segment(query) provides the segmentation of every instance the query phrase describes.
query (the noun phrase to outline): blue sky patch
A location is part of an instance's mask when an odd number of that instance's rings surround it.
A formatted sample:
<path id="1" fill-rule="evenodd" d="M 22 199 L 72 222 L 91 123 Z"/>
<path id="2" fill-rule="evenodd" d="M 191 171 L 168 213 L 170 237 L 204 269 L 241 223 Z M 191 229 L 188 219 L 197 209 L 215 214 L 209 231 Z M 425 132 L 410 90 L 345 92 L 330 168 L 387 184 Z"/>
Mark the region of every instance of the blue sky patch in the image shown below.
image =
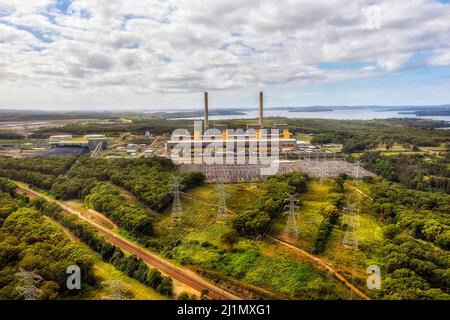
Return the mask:
<path id="1" fill-rule="evenodd" d="M 372 62 L 356 61 L 347 61 L 345 62 L 324 62 L 319 64 L 319 68 L 323 70 L 357 70 L 362 68 L 376 65 Z"/>
<path id="2" fill-rule="evenodd" d="M 31 26 L 20 25 L 14 24 L 7 21 L 3 20 L 0 19 L 0 24 L 2 24 L 16 28 L 18 30 L 20 30 L 28 32 L 34 36 L 34 37 L 42 42 L 46 43 L 50 43 L 53 42 L 53 34 L 51 33 L 42 31 L 36 28 L 30 27 Z"/>
<path id="3" fill-rule="evenodd" d="M 57 9 L 64 14 L 68 14 L 69 13 L 68 10 L 71 4 L 72 4 L 72 0 L 56 0 L 55 8 Z"/>

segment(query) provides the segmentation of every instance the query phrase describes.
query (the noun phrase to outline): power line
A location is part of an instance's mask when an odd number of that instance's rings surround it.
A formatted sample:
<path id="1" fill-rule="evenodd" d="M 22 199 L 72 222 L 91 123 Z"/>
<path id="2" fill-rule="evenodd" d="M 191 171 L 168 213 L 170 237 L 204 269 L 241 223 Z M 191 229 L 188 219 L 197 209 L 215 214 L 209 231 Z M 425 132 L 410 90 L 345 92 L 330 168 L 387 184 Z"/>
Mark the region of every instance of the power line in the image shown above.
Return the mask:
<path id="1" fill-rule="evenodd" d="M 343 247 L 348 248 L 355 250 L 358 250 L 358 242 L 356 232 L 358 221 L 357 222 L 358 217 L 357 215 L 360 211 L 359 207 L 357 208 L 353 205 L 349 205 L 344 208 L 345 214 L 342 219 L 342 225 L 345 226 L 345 231 L 344 236 L 342 242 Z"/>
<path id="2" fill-rule="evenodd" d="M 217 216 L 217 220 L 220 220 L 225 219 L 228 217 L 226 213 L 227 209 L 226 204 L 226 200 L 227 194 L 225 190 L 225 184 L 222 179 L 222 181 L 217 185 L 218 191 L 218 203 Z"/>
<path id="3" fill-rule="evenodd" d="M 284 215 L 288 215 L 288 216 L 284 232 L 284 235 L 287 236 L 291 237 L 296 240 L 298 240 L 298 230 L 297 226 L 296 217 L 298 213 L 297 209 L 300 207 L 296 204 L 298 204 L 298 200 L 297 200 L 295 195 L 291 195 L 285 200 L 289 202 L 290 203 L 283 208 L 288 209 L 288 210 L 284 212 Z"/>
<path id="4" fill-rule="evenodd" d="M 355 176 L 358 180 L 360 178 L 361 166 L 361 162 L 359 159 L 356 163 L 355 168 Z"/>
<path id="5" fill-rule="evenodd" d="M 172 177 L 173 181 L 173 189 L 172 193 L 173 195 L 172 216 L 175 217 L 181 217 L 183 213 L 182 208 L 180 196 L 180 190 L 185 186 L 181 184 L 181 178 L 178 176 L 174 176 Z"/>

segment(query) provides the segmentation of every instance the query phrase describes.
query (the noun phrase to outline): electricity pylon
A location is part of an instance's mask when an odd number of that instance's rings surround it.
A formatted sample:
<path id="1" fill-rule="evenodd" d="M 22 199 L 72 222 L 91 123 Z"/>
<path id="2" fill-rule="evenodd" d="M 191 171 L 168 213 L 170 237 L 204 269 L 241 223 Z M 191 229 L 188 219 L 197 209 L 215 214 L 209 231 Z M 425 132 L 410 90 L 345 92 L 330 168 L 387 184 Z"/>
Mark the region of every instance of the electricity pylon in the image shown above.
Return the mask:
<path id="1" fill-rule="evenodd" d="M 106 280 L 101 283 L 108 292 L 112 294 L 105 296 L 102 297 L 102 300 L 126 300 L 128 299 L 123 293 L 127 291 L 129 288 L 122 282 L 118 280 Z"/>
<path id="2" fill-rule="evenodd" d="M 102 150 L 104 142 L 102 139 L 95 147 L 91 155 L 91 158 L 95 158 L 99 156 L 101 150 Z"/>
<path id="3" fill-rule="evenodd" d="M 357 179 L 360 178 L 361 161 L 359 159 L 356 163 L 355 170 L 355 176 Z"/>
<path id="4" fill-rule="evenodd" d="M 218 192 L 218 205 L 217 216 L 217 220 L 226 219 L 227 217 L 226 210 L 227 212 L 226 204 L 226 200 L 227 194 L 225 190 L 225 185 L 222 179 L 218 185 L 217 184 Z"/>
<path id="5" fill-rule="evenodd" d="M 17 273 L 15 275 L 21 283 L 21 286 L 15 288 L 23 295 L 25 300 L 37 300 L 42 294 L 42 290 L 41 290 L 35 286 L 42 280 L 41 276 L 35 273 L 27 271 L 21 268 L 18 269 L 21 270 Z"/>
<path id="6" fill-rule="evenodd" d="M 348 206 L 343 209 L 347 213 L 343 216 L 342 225 L 346 224 L 345 225 L 345 233 L 342 242 L 343 247 L 355 250 L 358 250 L 358 242 L 356 234 L 356 231 L 358 223 L 358 218 L 357 214 L 361 211 L 353 205 Z"/>
<path id="7" fill-rule="evenodd" d="M 319 169 L 320 184 L 323 184 L 324 176 L 324 168 L 320 165 L 319 164 L 318 171 Z"/>
<path id="8" fill-rule="evenodd" d="M 182 215 L 182 208 L 180 196 L 180 189 L 184 187 L 185 186 L 181 184 L 181 178 L 177 176 L 173 176 L 173 192 L 172 190 L 173 196 L 172 216 L 177 217 L 183 216 Z"/>
<path id="9" fill-rule="evenodd" d="M 298 200 L 297 200 L 295 195 L 290 195 L 288 199 L 285 200 L 290 202 L 289 203 L 289 204 L 285 206 L 285 209 L 289 209 L 283 213 L 285 214 L 283 215 L 288 215 L 288 217 L 285 228 L 284 233 L 285 236 L 289 236 L 296 240 L 298 240 L 298 232 L 296 219 L 297 213 L 298 215 L 297 209 L 300 207 L 296 204 L 298 204 Z"/>

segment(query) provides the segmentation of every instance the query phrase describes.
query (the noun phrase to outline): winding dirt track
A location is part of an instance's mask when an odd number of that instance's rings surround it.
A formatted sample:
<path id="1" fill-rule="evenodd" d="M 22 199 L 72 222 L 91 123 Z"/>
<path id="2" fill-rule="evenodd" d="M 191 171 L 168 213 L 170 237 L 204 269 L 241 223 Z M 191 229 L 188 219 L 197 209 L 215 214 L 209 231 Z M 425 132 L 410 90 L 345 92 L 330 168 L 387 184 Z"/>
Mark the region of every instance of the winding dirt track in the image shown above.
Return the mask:
<path id="1" fill-rule="evenodd" d="M 339 273 L 324 260 L 305 251 L 289 243 L 277 238 L 268 235 L 268 239 L 269 238 L 278 243 L 282 245 L 293 249 L 301 254 L 310 260 L 320 265 L 326 269 L 330 272 L 332 272 L 334 276 L 342 282 L 355 293 L 361 298 L 367 300 L 371 299 L 351 283 Z"/>
<path id="2" fill-rule="evenodd" d="M 367 198 L 372 201 L 374 200 L 373 198 L 369 196 L 359 189 L 357 187 L 353 186 L 348 186 L 352 189 L 359 193 L 363 196 Z"/>
<path id="3" fill-rule="evenodd" d="M 209 290 L 208 298 L 218 300 L 239 300 L 240 298 L 226 291 L 207 281 L 194 272 L 190 270 L 177 266 L 166 260 L 144 249 L 119 235 L 113 233 L 108 229 L 85 217 L 75 210 L 60 202 L 38 192 L 23 186 L 18 186 L 18 191 L 26 194 L 32 197 L 41 197 L 50 202 L 56 203 L 65 211 L 72 214 L 76 214 L 79 218 L 87 222 L 105 236 L 112 243 L 127 252 L 134 254 L 153 267 L 157 268 L 161 272 L 194 289 L 200 291 L 205 288 Z"/>
<path id="4" fill-rule="evenodd" d="M 331 266 L 324 260 L 318 257 L 311 254 L 306 251 L 283 240 L 269 235 L 267 237 L 281 245 L 295 250 L 309 260 L 319 265 L 324 268 L 331 273 L 351 290 L 361 298 L 366 300 L 370 300 L 370 298 L 350 282 L 335 269 Z M 216 204 L 212 204 L 204 201 L 200 198 L 189 195 L 182 193 L 184 197 L 197 201 L 201 202 L 207 205 L 216 206 Z M 363 195 L 373 200 L 373 199 L 368 196 L 358 189 L 354 187 L 352 187 Z M 233 216 L 237 215 L 234 211 L 226 209 Z"/>

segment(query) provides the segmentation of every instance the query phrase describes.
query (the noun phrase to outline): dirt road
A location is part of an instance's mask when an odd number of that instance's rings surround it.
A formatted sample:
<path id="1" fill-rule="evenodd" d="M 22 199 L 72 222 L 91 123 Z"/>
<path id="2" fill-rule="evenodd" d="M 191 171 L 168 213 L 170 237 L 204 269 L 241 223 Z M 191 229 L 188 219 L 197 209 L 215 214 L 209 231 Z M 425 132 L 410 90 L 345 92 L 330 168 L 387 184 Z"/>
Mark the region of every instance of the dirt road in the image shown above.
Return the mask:
<path id="1" fill-rule="evenodd" d="M 334 276 L 342 282 L 355 293 L 361 298 L 367 300 L 371 299 L 361 291 L 340 274 L 324 260 L 318 257 L 311 254 L 306 251 L 295 246 L 287 242 L 269 235 L 268 234 L 268 238 L 269 238 L 281 245 L 293 249 L 298 252 L 305 257 L 316 264 L 320 265 L 328 271 L 333 273 Z M 201 202 L 207 205 L 216 206 L 197 197 L 194 197 L 185 193 L 182 193 L 184 197 L 197 201 Z M 231 215 L 236 216 L 237 214 L 231 210 L 227 210 Z M 372 199 L 363 193 L 358 189 L 355 188 L 355 190 Z"/>
<path id="2" fill-rule="evenodd" d="M 282 245 L 293 249 L 298 252 L 302 255 L 315 263 L 320 265 L 328 271 L 333 273 L 334 276 L 342 282 L 355 293 L 361 298 L 367 300 L 371 299 L 361 291 L 340 274 L 324 260 L 307 252 L 306 251 L 280 239 L 271 236 L 267 236 L 272 240 Z"/>
<path id="3" fill-rule="evenodd" d="M 356 187 L 352 186 L 348 186 L 352 189 L 359 193 L 363 196 L 367 198 L 372 201 L 374 200 L 373 198 L 366 194 L 362 191 Z"/>
<path id="4" fill-rule="evenodd" d="M 208 296 L 210 299 L 225 300 L 239 300 L 240 298 L 226 291 L 207 281 L 194 272 L 185 268 L 180 267 L 144 249 L 119 235 L 113 233 L 108 229 L 89 219 L 79 213 L 66 205 L 43 194 L 23 186 L 18 186 L 18 191 L 26 194 L 32 197 L 41 197 L 47 200 L 47 201 L 57 203 L 62 209 L 71 214 L 75 214 L 81 219 L 87 222 L 104 235 L 112 243 L 127 252 L 134 254 L 153 267 L 155 267 L 163 273 L 184 284 L 196 290 L 200 291 L 205 288 L 209 291 Z"/>

